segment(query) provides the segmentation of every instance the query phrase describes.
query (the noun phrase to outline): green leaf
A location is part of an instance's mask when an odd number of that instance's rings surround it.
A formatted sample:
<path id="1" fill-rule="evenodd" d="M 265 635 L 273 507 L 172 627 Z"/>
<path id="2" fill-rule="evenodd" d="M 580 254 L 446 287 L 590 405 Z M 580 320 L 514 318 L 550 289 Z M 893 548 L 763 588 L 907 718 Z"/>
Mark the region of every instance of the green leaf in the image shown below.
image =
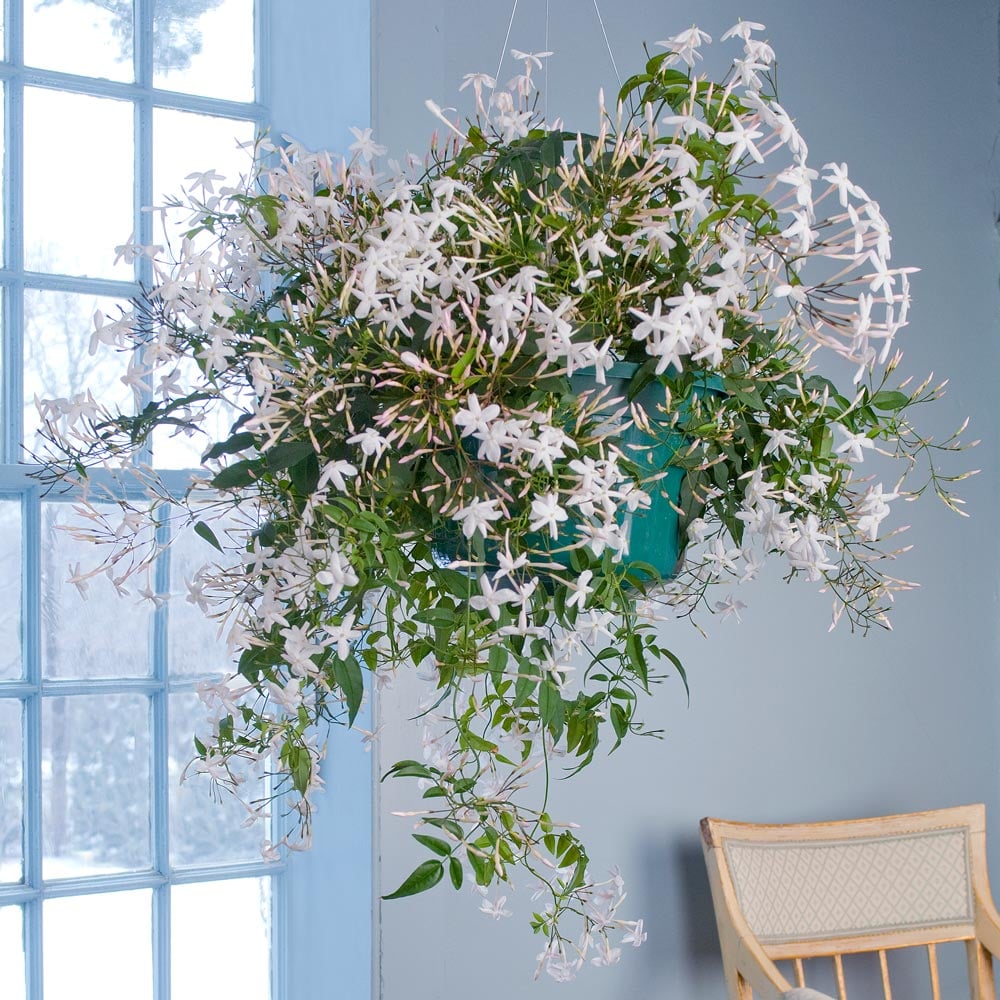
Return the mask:
<path id="1" fill-rule="evenodd" d="M 476 877 L 476 883 L 481 886 L 486 886 L 490 884 L 494 873 L 494 869 L 492 863 L 487 859 L 467 848 L 467 856 L 470 864 Z"/>
<path id="2" fill-rule="evenodd" d="M 452 854 L 452 845 L 442 839 L 423 834 L 412 834 L 413 838 L 419 843 L 436 853 L 446 857 Z"/>
<path id="3" fill-rule="evenodd" d="M 457 891 L 461 888 L 463 880 L 463 869 L 461 864 L 457 858 L 451 857 L 449 860 L 449 874 L 452 884 Z"/>
<path id="4" fill-rule="evenodd" d="M 383 901 L 414 895 L 431 889 L 442 879 L 444 872 L 444 866 L 442 861 L 432 859 L 422 863 L 407 877 L 397 890 L 392 893 L 382 896 Z"/>
<path id="5" fill-rule="evenodd" d="M 269 239 L 274 237 L 277 233 L 279 228 L 279 218 L 276 206 L 273 201 L 267 198 L 261 198 L 257 200 L 257 206 L 265 223 L 266 229 L 266 235 Z"/>
<path id="6" fill-rule="evenodd" d="M 494 683 L 498 683 L 502 680 L 507 660 L 507 651 L 502 645 L 495 645 L 490 648 L 488 656 L 488 667 L 490 672 L 494 678 Z"/>
<path id="7" fill-rule="evenodd" d="M 211 485 L 214 489 L 223 490 L 238 489 L 248 486 L 256 479 L 260 464 L 258 460 L 241 460 L 223 469 L 213 478 Z"/>
<path id="8" fill-rule="evenodd" d="M 450 373 L 450 378 L 452 383 L 457 383 L 468 368 L 471 363 L 476 356 L 477 350 L 477 345 L 473 344 L 453 367 Z"/>
<path id="9" fill-rule="evenodd" d="M 678 673 L 684 686 L 688 699 L 690 705 L 690 690 L 686 671 L 678 657 L 671 650 L 661 648 L 660 653 L 671 661 Z"/>
<path id="10" fill-rule="evenodd" d="M 277 445 L 266 452 L 267 465 L 270 471 L 275 472 L 283 470 L 295 465 L 310 455 L 316 454 L 310 441 L 292 441 L 282 443 Z"/>
<path id="11" fill-rule="evenodd" d="M 898 411 L 907 405 L 909 401 L 909 396 L 903 392 L 897 391 L 884 390 L 875 394 L 871 401 L 871 405 L 878 409 L 885 411 Z"/>
<path id="12" fill-rule="evenodd" d="M 461 732 L 460 739 L 460 745 L 465 749 L 477 750 L 494 754 L 499 750 L 497 745 L 469 731 Z"/>
<path id="13" fill-rule="evenodd" d="M 565 708 L 561 694 L 552 681 L 547 679 L 539 685 L 538 694 L 538 707 L 544 725 L 550 730 L 554 739 L 558 740 L 561 736 L 565 720 Z"/>
<path id="14" fill-rule="evenodd" d="M 424 818 L 424 823 L 447 831 L 453 835 L 457 840 L 461 840 L 464 836 L 464 831 L 460 824 L 453 820 L 441 817 L 433 817 L 429 816 Z"/>
<path id="15" fill-rule="evenodd" d="M 238 673 L 251 681 L 257 681 L 263 672 L 264 674 L 268 667 L 272 667 L 280 660 L 280 655 L 272 646 L 264 646 L 260 647 L 248 647 L 240 656 L 238 667 Z"/>
<path id="16" fill-rule="evenodd" d="M 352 654 L 345 660 L 334 658 L 333 668 L 335 680 L 343 692 L 347 703 L 349 720 L 347 724 L 352 725 L 360 708 L 363 696 L 364 688 L 361 667 L 356 657 Z"/>
<path id="17" fill-rule="evenodd" d="M 215 459 L 227 454 L 237 453 L 255 446 L 257 438 L 252 433 L 242 432 L 234 435 L 222 442 L 215 444 L 203 457 L 204 461 Z"/>
<path id="18" fill-rule="evenodd" d="M 564 148 L 562 133 L 556 132 L 552 132 L 545 137 L 540 146 L 540 158 L 542 163 L 546 166 L 553 169 L 559 166 L 563 156 Z"/>
<path id="19" fill-rule="evenodd" d="M 310 453 L 306 457 L 292 465 L 288 469 L 288 473 L 294 487 L 300 496 L 308 496 L 314 492 L 319 480 L 320 472 L 318 459 L 315 453 Z"/>
<path id="20" fill-rule="evenodd" d="M 613 703 L 610 710 L 611 720 L 615 733 L 619 741 L 627 735 L 628 731 L 628 720 L 625 712 L 619 704 Z"/>
<path id="21" fill-rule="evenodd" d="M 382 779 L 383 781 L 389 777 L 414 777 L 432 779 L 437 776 L 435 772 L 425 765 L 413 760 L 404 760 L 396 763 L 386 772 Z"/>
<path id="22" fill-rule="evenodd" d="M 626 688 L 618 686 L 612 688 L 610 692 L 611 696 L 620 700 L 630 700 L 636 697 L 634 692 Z"/>
<path id="23" fill-rule="evenodd" d="M 640 680 L 644 687 L 648 686 L 648 675 L 644 649 L 639 634 L 632 632 L 626 640 L 626 650 L 628 658 L 636 675 Z"/>
<path id="24" fill-rule="evenodd" d="M 435 628 L 449 628 L 453 627 L 456 619 L 455 612 L 449 609 L 441 607 L 432 607 L 415 613 L 411 616 L 413 620 L 421 623 L 430 625 Z"/>
<path id="25" fill-rule="evenodd" d="M 194 532 L 210 544 L 222 553 L 223 549 L 212 529 L 205 522 L 197 522 L 194 527 Z"/>

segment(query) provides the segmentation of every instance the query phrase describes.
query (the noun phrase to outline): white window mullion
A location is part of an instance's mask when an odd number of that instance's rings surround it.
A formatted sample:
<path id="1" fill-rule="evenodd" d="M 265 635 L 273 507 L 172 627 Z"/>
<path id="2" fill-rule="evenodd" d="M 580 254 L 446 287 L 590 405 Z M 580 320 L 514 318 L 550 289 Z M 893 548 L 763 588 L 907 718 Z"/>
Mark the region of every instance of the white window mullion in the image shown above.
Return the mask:
<path id="1" fill-rule="evenodd" d="M 168 605 L 164 605 L 154 610 L 151 650 L 153 674 L 159 688 L 151 697 L 151 766 L 153 799 L 151 814 L 153 842 L 153 869 L 165 877 L 165 883 L 153 892 L 153 950 L 154 1000 L 170 1000 L 170 933 L 171 921 L 170 876 L 168 744 L 169 700 L 167 650 Z M 156 594 L 169 593 L 169 551 L 160 557 L 155 568 L 153 588 Z M 167 541 L 169 526 L 162 522 L 157 530 L 160 541 Z"/>
<path id="2" fill-rule="evenodd" d="M 43 854 L 42 825 L 41 643 L 41 585 L 40 574 L 41 514 L 39 490 L 32 489 L 25 492 L 22 504 L 22 659 L 24 679 L 34 690 L 24 702 L 23 856 L 25 885 L 39 894 L 24 906 L 24 943 L 27 987 L 26 1000 L 43 1000 L 42 863 Z M 20 413 L 20 401 L 13 407 L 8 397 L 5 401 L 5 416 L 9 418 L 12 409 Z"/>
<path id="3" fill-rule="evenodd" d="M 326 992 L 325 984 L 308 993 L 298 989 L 305 983 L 328 984 L 331 973 L 349 966 L 346 994 L 360 999 L 368 994 L 371 933 L 367 920 L 371 899 L 367 862 L 372 842 L 366 819 L 371 806 L 371 758 L 360 751 L 354 734 L 339 734 L 331 740 L 330 786 L 312 855 L 269 865 L 254 855 L 254 845 L 220 836 L 214 849 L 204 835 L 184 837 L 183 819 L 171 845 L 169 820 L 178 790 L 172 786 L 179 741 L 176 729 L 190 713 L 196 676 L 190 665 L 192 641 L 177 646 L 178 621 L 189 620 L 168 605 L 153 611 L 149 647 L 150 676 L 142 676 L 141 663 L 133 674 L 125 655 L 130 645 L 109 635 L 107 648 L 98 640 L 99 656 L 107 656 L 109 667 L 76 668 L 72 661 L 74 628 L 85 634 L 78 612 L 53 614 L 48 604 L 52 566 L 56 550 L 47 530 L 55 501 L 72 501 L 72 495 L 48 494 L 26 475 L 20 446 L 25 433 L 31 435 L 31 414 L 24 411 L 25 385 L 30 393 L 35 366 L 30 354 L 25 375 L 25 321 L 44 333 L 49 328 L 36 319 L 35 302 L 52 302 L 59 292 L 78 303 L 82 296 L 123 301 L 135 296 L 140 283 L 152 283 L 151 262 L 140 256 L 133 272 L 107 269 L 108 277 L 90 277 L 76 272 L 106 273 L 91 263 L 95 249 L 80 267 L 59 263 L 50 271 L 25 271 L 25 247 L 34 267 L 49 266 L 34 259 L 33 241 L 57 227 L 23 195 L 26 168 L 37 179 L 33 161 L 39 156 L 29 120 L 29 146 L 25 153 L 25 87 L 30 115 L 45 98 L 74 93 L 81 107 L 89 97 L 94 106 L 114 100 L 131 102 L 134 180 L 132 211 L 135 243 L 163 243 L 154 214 L 146 210 L 160 194 L 154 186 L 154 154 L 160 160 L 156 182 L 162 189 L 181 165 L 153 144 L 184 153 L 192 171 L 215 166 L 211 140 L 217 137 L 219 149 L 232 133 L 249 134 L 248 122 L 279 132 L 298 125 L 268 118 L 275 84 L 295 93 L 294 103 L 301 112 L 310 95 L 323 93 L 323 84 L 302 88 L 301 68 L 292 52 L 282 53 L 277 65 L 269 59 L 271 43 L 279 44 L 281 32 L 271 20 L 282 5 L 271 0 L 254 0 L 254 93 L 243 100 L 237 87 L 220 85 L 214 98 L 204 70 L 188 78 L 185 70 L 154 68 L 154 0 L 134 0 L 133 82 L 80 75 L 81 60 L 61 68 L 58 48 L 39 50 L 34 0 L 0 0 L 5 6 L 6 57 L 0 62 L 0 81 L 4 88 L 4 255 L 0 265 L 3 321 L 0 374 L 0 491 L 22 497 L 22 621 L 23 677 L 0 682 L 0 699 L 22 706 L 24 886 L 8 885 L 0 888 L 0 905 L 22 908 L 28 1000 L 46 1000 L 43 980 L 47 960 L 51 992 L 67 967 L 57 947 L 75 898 L 86 913 L 98 913 L 104 902 L 144 893 L 143 920 L 151 915 L 151 948 L 153 1000 L 188 1000 L 171 992 L 186 992 L 181 981 L 203 952 L 191 933 L 200 899 L 262 900 L 266 888 L 270 899 L 270 1000 L 293 1000 Z M 83 727 L 105 711 L 104 702 L 128 702 L 137 717 L 140 698 L 147 699 L 149 730 L 140 737 L 148 740 L 151 855 L 134 868 L 85 864 L 51 868 L 53 858 L 72 860 L 73 851 L 53 846 L 42 819 L 52 800 L 43 796 L 43 760 L 51 757 L 51 725 L 54 698 L 76 699 L 77 715 L 92 713 L 76 725 L 75 754 L 87 753 Z M 362 22 L 356 12 L 367 0 L 352 0 L 351 40 L 339 39 L 344 55 L 337 70 L 350 77 L 367 76 L 367 37 L 362 30 L 356 39 L 352 30 Z M 184 557 L 167 552 L 155 569 L 154 592 L 178 590 L 177 572 L 186 572 Z M 43 609 L 46 625 L 67 635 L 59 666 L 43 649 Z M 25 21 L 37 31 L 28 38 L 32 58 L 47 66 L 24 68 Z M 187 487 L 189 474 L 180 470 L 163 476 L 180 493 Z M 348 124 L 366 125 L 368 115 L 353 106 L 342 110 Z M 249 925 L 260 940 L 254 957 L 263 956 L 263 924 L 254 913 Z M 77 850 L 99 855 L 97 841 L 82 833 Z M 120 617 L 123 640 L 135 598 L 125 600 Z M 115 902 L 110 911 L 132 914 L 121 921 L 121 928 L 135 928 L 135 909 L 117 911 Z M 256 837 L 274 836 L 283 810 L 275 803 L 275 830 L 260 829 Z M 315 98 L 315 113 L 329 123 L 330 109 Z M 159 89 L 176 84 L 200 91 L 190 94 Z M 329 0 L 303 0 L 305 7 L 322 9 Z M 171 951 L 180 961 L 171 984 Z M 46 843 L 49 851 L 48 882 L 43 882 Z M 325 81 L 329 71 L 317 66 L 316 77 Z M 183 586 L 174 606 L 184 603 Z M 24 234 L 25 215 L 33 231 Z M 121 676 L 97 676 L 102 669 Z M 127 199 L 127 187 L 114 189 Z M 127 200 L 121 214 L 127 226 Z M 0 969 L 0 999 L 5 992 Z M 255 970 L 253 983 L 264 984 Z M 358 722 L 372 727 L 367 715 Z M 178 713 L 171 731 L 171 711 Z M 51 941 L 42 940 L 46 925 Z M 300 135 L 308 146 L 314 137 Z M 219 81 L 238 80 L 235 73 Z M 46 772 L 46 797 L 51 778 Z M 88 640 L 80 639 L 81 654 Z"/>
<path id="4" fill-rule="evenodd" d="M 0 288 L 3 295 L 2 309 L 3 321 L 3 411 L 2 460 L 8 464 L 20 461 L 23 380 L 22 375 L 23 286 L 22 281 L 23 255 L 23 24 L 21 0 L 6 0 L 5 25 L 6 61 L 12 72 L 4 83 L 4 242 L 3 265 L 13 276 L 13 280 Z"/>

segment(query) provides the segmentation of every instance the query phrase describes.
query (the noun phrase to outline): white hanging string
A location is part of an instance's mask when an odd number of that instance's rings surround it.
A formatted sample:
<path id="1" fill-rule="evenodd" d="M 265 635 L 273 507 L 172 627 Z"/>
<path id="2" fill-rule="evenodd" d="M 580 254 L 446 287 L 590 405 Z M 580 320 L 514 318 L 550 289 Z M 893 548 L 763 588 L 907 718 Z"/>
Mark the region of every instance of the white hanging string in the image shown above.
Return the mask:
<path id="1" fill-rule="evenodd" d="M 612 50 L 598 3 L 598 0 L 593 0 L 594 6 L 612 65 L 620 88 L 623 84 Z"/>
<path id="2" fill-rule="evenodd" d="M 547 56 L 545 60 L 544 75 L 543 116 L 547 128 L 549 126 L 547 109 L 549 86 L 549 73 L 548 73 L 550 57 Z M 546 0 L 545 7 L 545 27 L 544 50 L 547 54 L 549 51 L 549 0 Z"/>
<path id="3" fill-rule="evenodd" d="M 499 86 L 500 72 L 506 51 L 518 5 L 518 0 L 514 0 L 506 33 L 500 52 L 497 69 L 494 78 Z"/>
<path id="4" fill-rule="evenodd" d="M 623 82 L 615 59 L 601 11 L 597 0 L 593 0 L 593 4 L 613 69 L 620 88 Z M 499 86 L 500 73 L 506 52 L 518 6 L 519 0 L 514 0 L 504 40 L 501 46 L 497 68 L 494 77 Z M 545 7 L 545 26 L 544 51 L 548 53 L 549 49 L 550 0 L 546 0 Z M 546 60 L 544 71 L 543 114 L 547 120 L 547 101 L 549 86 L 548 61 Z"/>

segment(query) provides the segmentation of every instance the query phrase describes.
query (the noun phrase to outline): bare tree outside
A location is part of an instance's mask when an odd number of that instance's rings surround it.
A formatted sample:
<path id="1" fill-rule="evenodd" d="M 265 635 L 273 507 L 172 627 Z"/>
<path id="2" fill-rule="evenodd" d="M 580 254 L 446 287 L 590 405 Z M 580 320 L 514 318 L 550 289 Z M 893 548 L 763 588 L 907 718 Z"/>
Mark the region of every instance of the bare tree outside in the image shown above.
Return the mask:
<path id="1" fill-rule="evenodd" d="M 156 69 L 162 71 L 186 69 L 193 58 L 201 53 L 203 41 L 197 21 L 205 13 L 218 7 L 223 0 L 156 0 L 153 30 L 153 62 Z M 119 60 L 125 61 L 132 58 L 134 33 L 133 0 L 81 0 L 111 15 L 111 31 L 120 46 Z M 60 5 L 65 0 L 40 0 L 34 5 L 37 10 Z"/>

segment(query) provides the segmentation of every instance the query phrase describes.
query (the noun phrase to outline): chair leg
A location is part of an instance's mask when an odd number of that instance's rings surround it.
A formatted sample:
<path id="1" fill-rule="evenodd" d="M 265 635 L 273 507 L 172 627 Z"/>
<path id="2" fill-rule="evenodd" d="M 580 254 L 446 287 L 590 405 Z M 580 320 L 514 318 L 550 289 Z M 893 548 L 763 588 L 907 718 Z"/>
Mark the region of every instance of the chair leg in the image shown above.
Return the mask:
<path id="1" fill-rule="evenodd" d="M 966 943 L 970 986 L 972 1000 L 996 1000 L 992 955 L 977 941 L 973 940 Z"/>
<path id="2" fill-rule="evenodd" d="M 751 985 L 745 980 L 743 976 L 737 973 L 737 1000 L 753 1000 L 753 993 Z"/>

